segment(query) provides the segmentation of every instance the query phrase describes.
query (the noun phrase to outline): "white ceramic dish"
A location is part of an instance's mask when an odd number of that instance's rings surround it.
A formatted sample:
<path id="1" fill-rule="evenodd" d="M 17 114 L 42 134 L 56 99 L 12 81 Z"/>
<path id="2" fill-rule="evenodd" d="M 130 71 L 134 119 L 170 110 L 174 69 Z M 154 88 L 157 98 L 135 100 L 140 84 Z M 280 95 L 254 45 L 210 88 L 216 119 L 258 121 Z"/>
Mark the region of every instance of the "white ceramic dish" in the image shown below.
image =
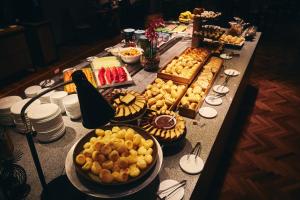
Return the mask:
<path id="1" fill-rule="evenodd" d="M 26 97 L 31 98 L 37 95 L 40 90 L 42 89 L 41 86 L 37 85 L 32 85 L 34 86 L 31 86 L 25 89 L 24 94 L 25 92 Z"/>
<path id="2" fill-rule="evenodd" d="M 179 200 L 183 199 L 184 193 L 184 187 L 181 187 L 165 199 L 168 200 Z M 170 179 L 166 180 L 165 180 L 160 183 L 158 191 L 160 191 L 168 188 L 179 183 L 178 181 Z M 172 189 L 169 190 L 160 194 L 160 198 L 163 198 L 172 192 Z"/>
<path id="3" fill-rule="evenodd" d="M 202 117 L 210 119 L 211 118 L 213 118 L 217 116 L 217 111 L 213 108 L 207 107 L 203 107 L 199 109 L 199 113 Z"/>
<path id="4" fill-rule="evenodd" d="M 142 49 L 133 47 L 127 47 L 129 48 L 124 48 L 120 51 L 119 55 L 124 62 L 127 63 L 132 64 L 138 62 L 140 60 L 140 56 L 141 56 L 143 52 Z M 126 55 L 122 54 L 125 52 L 123 51 L 128 51 L 129 49 L 133 49 L 131 48 L 138 50 L 139 52 L 139 54 L 134 56 Z"/>

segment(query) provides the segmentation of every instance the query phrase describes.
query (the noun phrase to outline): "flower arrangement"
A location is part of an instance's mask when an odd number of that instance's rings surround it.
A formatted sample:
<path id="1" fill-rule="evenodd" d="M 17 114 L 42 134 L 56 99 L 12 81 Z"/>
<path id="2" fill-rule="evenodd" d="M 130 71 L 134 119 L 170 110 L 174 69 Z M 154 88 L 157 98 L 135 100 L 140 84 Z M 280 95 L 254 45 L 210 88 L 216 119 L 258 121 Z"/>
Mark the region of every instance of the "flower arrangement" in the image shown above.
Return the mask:
<path id="1" fill-rule="evenodd" d="M 152 20 L 149 25 L 147 29 L 145 31 L 145 35 L 147 39 L 148 39 L 150 43 L 149 47 L 145 52 L 145 56 L 149 58 L 153 58 L 156 54 L 157 49 L 156 48 L 156 44 L 158 37 L 158 32 L 157 34 L 156 29 L 165 25 L 165 23 L 163 19 L 161 18 L 157 18 L 153 20 Z"/>

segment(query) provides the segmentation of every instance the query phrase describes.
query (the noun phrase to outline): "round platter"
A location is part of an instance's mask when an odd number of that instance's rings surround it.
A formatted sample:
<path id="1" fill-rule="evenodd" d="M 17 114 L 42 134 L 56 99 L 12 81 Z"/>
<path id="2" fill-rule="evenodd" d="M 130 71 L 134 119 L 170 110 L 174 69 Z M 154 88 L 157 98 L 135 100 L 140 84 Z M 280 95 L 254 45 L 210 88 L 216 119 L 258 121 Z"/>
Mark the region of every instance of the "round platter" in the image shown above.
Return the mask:
<path id="1" fill-rule="evenodd" d="M 138 181 L 148 174 L 155 165 L 155 164 L 157 160 L 157 146 L 155 142 L 153 146 L 152 147 L 153 151 L 152 156 L 153 156 L 153 160 L 151 164 L 145 170 L 141 171 L 141 173 L 138 177 L 127 179 L 129 180 L 125 182 L 121 182 L 105 183 L 101 182 L 98 176 L 92 175 L 83 170 L 82 169 L 80 165 L 76 164 L 75 160 L 77 155 L 82 152 L 84 144 L 88 142 L 89 141 L 91 137 L 97 137 L 96 133 L 95 135 L 95 130 L 93 130 L 80 139 L 75 148 L 73 154 L 73 163 L 75 166 L 77 172 L 80 176 L 88 181 L 92 182 L 92 183 L 108 187 L 112 186 L 116 186 L 127 185 Z M 110 130 L 115 126 L 117 126 L 121 128 L 131 128 L 133 129 L 144 138 L 147 139 L 152 139 L 154 142 L 154 138 L 143 130 L 138 127 L 129 125 L 121 124 L 112 124 L 114 125 L 109 125 L 102 127 L 100 127 L 104 130 Z"/>
<path id="2" fill-rule="evenodd" d="M 135 124 L 133 123 L 137 122 L 138 119 L 142 118 L 145 114 L 147 110 L 147 109 L 146 105 L 142 110 L 140 114 L 130 119 L 122 120 L 118 120 L 114 119 L 110 120 L 112 122 L 110 123 L 117 124 L 121 124 L 119 123 L 126 124 Z"/>
<path id="3" fill-rule="evenodd" d="M 85 194 L 93 197 L 107 199 L 116 198 L 120 198 L 128 196 L 138 192 L 148 186 L 157 176 L 160 171 L 162 165 L 163 159 L 163 153 L 161 148 L 159 144 L 155 138 L 154 140 L 157 147 L 157 161 L 155 165 L 151 171 L 150 170 L 149 176 L 144 177 L 138 181 L 129 185 L 126 185 L 126 187 L 122 187 L 120 186 L 116 188 L 108 187 L 99 187 L 99 185 L 93 184 L 89 181 L 84 180 L 79 177 L 76 172 L 75 166 L 73 163 L 73 156 L 74 150 L 78 143 L 79 142 L 75 143 L 68 153 L 66 159 L 65 164 L 66 174 L 72 185 Z"/>

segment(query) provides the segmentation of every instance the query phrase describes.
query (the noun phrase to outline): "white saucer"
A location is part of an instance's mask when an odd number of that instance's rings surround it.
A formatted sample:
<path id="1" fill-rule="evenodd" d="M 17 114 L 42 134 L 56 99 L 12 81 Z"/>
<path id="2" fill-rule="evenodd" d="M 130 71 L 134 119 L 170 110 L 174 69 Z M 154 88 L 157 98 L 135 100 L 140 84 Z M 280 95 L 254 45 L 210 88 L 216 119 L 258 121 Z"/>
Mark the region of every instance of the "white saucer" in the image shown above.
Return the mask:
<path id="1" fill-rule="evenodd" d="M 26 97 L 31 98 L 37 95 L 40 90 L 42 89 L 41 86 L 37 85 L 32 85 L 34 86 L 31 86 L 25 89 L 24 94 L 25 92 Z"/>
<path id="2" fill-rule="evenodd" d="M 182 170 L 187 173 L 192 174 L 197 174 L 201 172 L 204 166 L 204 163 L 202 159 L 198 156 L 191 154 L 193 155 L 185 155 L 182 157 L 181 158 L 179 163 Z"/>
<path id="3" fill-rule="evenodd" d="M 213 108 L 207 107 L 203 107 L 199 109 L 199 113 L 202 117 L 209 118 L 213 118 L 217 116 L 217 111 Z"/>
<path id="4" fill-rule="evenodd" d="M 228 60 L 233 58 L 233 57 L 228 55 L 224 53 L 219 56 L 222 58 Z"/>
<path id="5" fill-rule="evenodd" d="M 168 197 L 167 196 L 166 200 L 181 200 L 183 198 L 184 194 L 184 188 L 182 185 L 182 187 L 177 190 L 177 191 L 173 193 Z M 169 179 L 167 180 L 165 180 L 160 183 L 158 191 L 160 191 L 168 188 L 174 185 L 179 183 L 178 181 Z M 162 198 L 169 194 L 169 193 L 173 191 L 172 189 L 169 190 L 160 194 L 160 198 Z"/>
<path id="6" fill-rule="evenodd" d="M 205 98 L 205 102 L 211 105 L 216 106 L 223 104 L 222 103 L 222 98 L 221 97 L 217 97 L 209 95 L 210 96 L 208 96 Z"/>
<path id="7" fill-rule="evenodd" d="M 241 73 L 240 72 L 234 69 L 228 69 L 224 70 L 224 73 L 229 76 L 237 76 Z"/>
<path id="8" fill-rule="evenodd" d="M 229 88 L 225 86 L 220 85 L 216 85 L 213 87 L 213 91 L 214 91 L 221 94 L 225 94 L 229 92 Z"/>

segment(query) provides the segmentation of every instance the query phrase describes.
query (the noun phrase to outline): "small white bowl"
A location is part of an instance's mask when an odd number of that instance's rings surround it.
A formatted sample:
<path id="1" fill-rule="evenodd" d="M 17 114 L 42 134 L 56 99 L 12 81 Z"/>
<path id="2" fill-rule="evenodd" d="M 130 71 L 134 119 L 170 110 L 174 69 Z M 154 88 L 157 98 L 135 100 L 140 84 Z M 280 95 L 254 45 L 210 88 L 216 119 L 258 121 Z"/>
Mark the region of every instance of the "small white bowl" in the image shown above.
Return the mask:
<path id="1" fill-rule="evenodd" d="M 143 52 L 142 49 L 133 47 L 127 47 L 129 48 L 124 48 L 120 51 L 119 55 L 124 62 L 127 63 L 132 64 L 138 62 L 140 60 L 140 56 L 141 56 Z M 134 56 L 123 55 L 122 52 L 126 51 L 132 48 L 135 49 L 139 51 L 139 54 Z"/>

